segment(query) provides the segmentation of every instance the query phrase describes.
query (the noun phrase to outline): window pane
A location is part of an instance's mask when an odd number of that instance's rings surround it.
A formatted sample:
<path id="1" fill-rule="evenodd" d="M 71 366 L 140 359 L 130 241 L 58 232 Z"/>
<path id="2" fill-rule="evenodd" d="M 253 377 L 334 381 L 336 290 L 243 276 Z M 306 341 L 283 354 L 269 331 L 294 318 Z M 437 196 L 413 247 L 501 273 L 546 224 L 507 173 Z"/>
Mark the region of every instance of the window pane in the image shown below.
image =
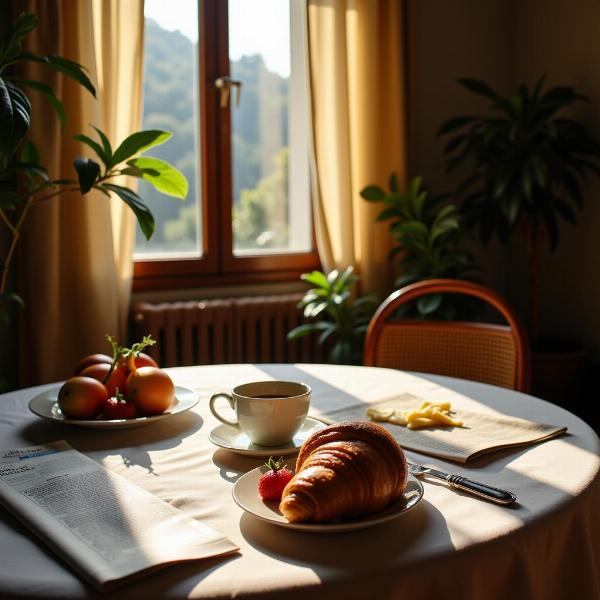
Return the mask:
<path id="1" fill-rule="evenodd" d="M 240 106 L 236 106 L 235 88 L 231 95 L 232 136 L 232 154 L 233 250 L 236 255 L 284 252 L 305 252 L 311 250 L 310 197 L 308 191 L 307 114 L 305 110 L 303 61 L 305 56 L 299 43 L 302 37 L 293 35 L 290 24 L 290 3 L 284 0 L 229 0 L 229 52 L 231 77 L 242 82 Z"/>
<path id="2" fill-rule="evenodd" d="M 200 198 L 201 190 L 199 173 L 200 155 L 198 132 L 198 31 L 197 0 L 145 0 L 145 19 L 144 94 L 143 128 L 167 130 L 173 132 L 173 137 L 165 144 L 149 150 L 148 155 L 158 157 L 174 165 L 186 175 L 189 183 L 188 197 L 184 202 L 158 193 L 147 182 L 140 182 L 139 194 L 150 207 L 156 219 L 156 232 L 148 243 L 138 230 L 136 240 L 136 258 L 153 258 L 191 255 L 196 256 L 201 255 Z"/>

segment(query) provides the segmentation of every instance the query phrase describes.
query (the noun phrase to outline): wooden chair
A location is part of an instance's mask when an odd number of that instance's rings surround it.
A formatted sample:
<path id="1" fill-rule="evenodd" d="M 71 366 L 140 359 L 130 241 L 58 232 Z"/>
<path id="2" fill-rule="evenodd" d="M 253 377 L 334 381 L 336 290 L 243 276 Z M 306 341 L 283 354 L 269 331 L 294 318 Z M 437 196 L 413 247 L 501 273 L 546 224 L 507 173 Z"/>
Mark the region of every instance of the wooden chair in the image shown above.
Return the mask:
<path id="1" fill-rule="evenodd" d="M 391 294 L 378 309 L 370 322 L 365 340 L 364 365 L 394 368 L 452 376 L 492 384 L 525 392 L 530 390 L 530 350 L 526 332 L 517 315 L 501 296 L 484 286 L 466 281 L 450 279 L 432 279 L 409 285 Z M 508 325 L 455 321 L 413 320 L 390 320 L 398 308 L 408 302 L 422 296 L 436 293 L 455 293 L 479 298 L 493 307 L 502 315 Z"/>

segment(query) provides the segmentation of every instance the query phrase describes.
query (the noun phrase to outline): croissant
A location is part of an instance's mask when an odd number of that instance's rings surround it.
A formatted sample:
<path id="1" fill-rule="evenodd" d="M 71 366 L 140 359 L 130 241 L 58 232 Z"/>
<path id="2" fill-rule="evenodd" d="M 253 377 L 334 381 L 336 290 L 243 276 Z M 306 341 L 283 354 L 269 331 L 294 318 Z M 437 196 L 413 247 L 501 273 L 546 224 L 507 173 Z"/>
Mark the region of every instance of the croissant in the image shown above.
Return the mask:
<path id="1" fill-rule="evenodd" d="M 296 473 L 284 488 L 279 508 L 289 522 L 323 522 L 338 518 L 350 518 L 379 511 L 398 498 L 405 489 L 407 477 L 407 465 L 403 451 L 390 433 L 383 427 L 371 422 L 341 422 L 327 427 L 311 435 L 301 447 L 296 464 Z"/>

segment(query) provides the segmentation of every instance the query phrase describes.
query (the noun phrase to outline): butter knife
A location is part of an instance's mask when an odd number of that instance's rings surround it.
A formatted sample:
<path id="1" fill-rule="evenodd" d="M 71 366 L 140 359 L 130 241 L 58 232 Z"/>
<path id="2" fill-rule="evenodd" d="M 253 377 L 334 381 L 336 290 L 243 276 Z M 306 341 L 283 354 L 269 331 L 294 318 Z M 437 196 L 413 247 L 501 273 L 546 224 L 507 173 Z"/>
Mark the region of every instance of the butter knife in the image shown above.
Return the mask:
<path id="1" fill-rule="evenodd" d="M 435 478 L 445 481 L 452 487 L 472 494 L 500 505 L 508 505 L 513 504 L 516 500 L 516 495 L 509 491 L 483 484 L 455 474 L 448 474 L 432 468 L 408 462 L 409 471 L 416 476 L 429 475 Z"/>

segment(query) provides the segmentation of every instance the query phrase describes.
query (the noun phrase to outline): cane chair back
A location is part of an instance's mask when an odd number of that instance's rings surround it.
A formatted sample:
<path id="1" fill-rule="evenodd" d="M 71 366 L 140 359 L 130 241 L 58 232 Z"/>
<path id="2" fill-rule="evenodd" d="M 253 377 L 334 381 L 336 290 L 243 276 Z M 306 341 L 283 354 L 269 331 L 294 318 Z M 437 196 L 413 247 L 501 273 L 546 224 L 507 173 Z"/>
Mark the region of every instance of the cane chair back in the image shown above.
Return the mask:
<path id="1" fill-rule="evenodd" d="M 484 286 L 467 281 L 448 279 L 433 279 L 412 284 L 391 294 L 378 309 L 370 322 L 365 341 L 364 365 L 433 373 L 468 379 L 526 392 L 530 386 L 530 353 L 526 332 L 517 315 L 501 296 Z M 496 309 L 506 321 L 506 325 L 459 321 L 391 319 L 399 307 L 422 296 L 440 293 L 462 294 L 480 299 Z"/>

